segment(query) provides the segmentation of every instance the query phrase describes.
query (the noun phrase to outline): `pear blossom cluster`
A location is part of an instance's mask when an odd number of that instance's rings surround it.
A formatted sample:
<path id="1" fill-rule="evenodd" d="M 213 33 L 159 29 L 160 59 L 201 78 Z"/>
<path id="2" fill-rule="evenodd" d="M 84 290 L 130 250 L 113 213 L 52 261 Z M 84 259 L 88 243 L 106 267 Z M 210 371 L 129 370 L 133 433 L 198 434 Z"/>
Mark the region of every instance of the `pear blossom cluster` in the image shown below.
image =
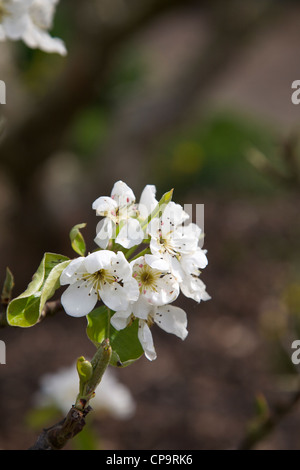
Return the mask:
<path id="1" fill-rule="evenodd" d="M 88 315 L 99 301 L 103 302 L 112 312 L 110 320 L 112 326 L 119 331 L 131 325 L 133 321 L 138 320 L 138 337 L 147 358 L 152 361 L 157 358 L 151 329 L 154 324 L 184 340 L 188 333 L 186 312 L 173 304 L 181 293 L 185 296 L 199 303 L 211 299 L 200 276 L 201 272 L 208 264 L 207 253 L 198 244 L 203 235 L 201 228 L 196 224 L 189 221 L 189 215 L 180 204 L 175 203 L 169 198 L 162 202 L 156 199 L 156 189 L 154 185 L 146 185 L 138 203 L 131 188 L 121 180 L 114 184 L 110 196 L 101 196 L 93 202 L 92 207 L 101 218 L 96 228 L 95 242 L 98 247 L 94 252 L 71 261 L 61 274 L 60 283 L 68 286 L 62 295 L 61 302 L 67 314 L 76 317 Z"/>
<path id="2" fill-rule="evenodd" d="M 49 53 L 57 53 L 64 56 L 67 52 L 64 42 L 60 39 L 51 37 L 48 31 L 51 29 L 56 8 L 59 0 L 0 0 L 0 41 L 8 40 L 22 40 L 28 47 L 40 49 Z"/>

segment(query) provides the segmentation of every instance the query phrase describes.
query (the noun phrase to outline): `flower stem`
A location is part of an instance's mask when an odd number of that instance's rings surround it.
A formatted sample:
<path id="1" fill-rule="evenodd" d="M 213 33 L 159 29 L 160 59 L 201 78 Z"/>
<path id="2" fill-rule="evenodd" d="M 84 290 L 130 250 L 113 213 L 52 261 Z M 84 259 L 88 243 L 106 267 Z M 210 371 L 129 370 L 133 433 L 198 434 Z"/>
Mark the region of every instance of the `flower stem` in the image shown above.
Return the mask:
<path id="1" fill-rule="evenodd" d="M 85 409 L 89 404 L 90 399 L 95 395 L 95 391 L 101 380 L 110 362 L 111 357 L 112 353 L 112 349 L 110 345 L 109 339 L 105 339 L 100 345 L 91 361 L 92 371 L 91 377 L 87 381 L 80 384 L 80 391 L 76 399 L 75 408 L 81 411 Z"/>
<path id="2" fill-rule="evenodd" d="M 107 308 L 107 323 L 106 338 L 109 338 L 110 336 L 110 319 L 111 317 L 110 310 L 111 309 Z"/>

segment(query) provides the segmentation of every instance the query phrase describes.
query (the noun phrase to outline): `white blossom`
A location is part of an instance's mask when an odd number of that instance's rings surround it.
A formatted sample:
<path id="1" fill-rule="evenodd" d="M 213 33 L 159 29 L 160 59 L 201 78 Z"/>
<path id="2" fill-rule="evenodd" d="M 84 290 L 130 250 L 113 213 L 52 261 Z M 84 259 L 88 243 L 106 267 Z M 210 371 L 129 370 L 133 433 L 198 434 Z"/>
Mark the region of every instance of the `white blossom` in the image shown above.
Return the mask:
<path id="1" fill-rule="evenodd" d="M 179 282 L 181 291 L 184 295 L 198 302 L 210 299 L 210 297 L 207 293 L 205 284 L 199 278 L 202 269 L 206 267 L 208 263 L 206 251 L 199 247 L 199 240 L 202 234 L 200 227 L 197 224 L 191 223 L 184 225 L 189 216 L 180 205 L 170 202 L 163 212 L 162 216 L 151 221 L 151 226 L 149 232 L 151 237 L 150 244 L 151 255 L 148 255 L 147 260 L 148 264 L 159 269 L 169 269 Z"/>
<path id="2" fill-rule="evenodd" d="M 168 271 L 164 271 L 153 268 L 146 262 L 147 256 L 143 256 L 131 262 L 133 278 L 137 281 L 140 293 L 139 300 L 142 299 L 148 303 L 154 305 L 164 305 L 172 302 L 179 296 L 179 284 L 173 275 Z"/>
<path id="3" fill-rule="evenodd" d="M 10 39 L 15 40 L 23 40 L 28 47 L 41 49 L 46 52 L 57 53 L 61 55 L 66 55 L 66 47 L 61 39 L 51 37 L 48 32 L 52 27 L 56 6 L 59 0 L 0 0 L 0 40 Z"/>
<path id="4" fill-rule="evenodd" d="M 183 309 L 171 305 L 155 306 L 147 304 L 148 310 L 148 314 L 143 316 L 144 318 L 137 317 L 139 321 L 138 337 L 147 358 L 151 361 L 155 360 L 157 357 L 150 328 L 155 324 L 165 331 L 173 334 L 184 340 L 188 334 L 187 327 L 187 315 Z M 117 312 L 111 317 L 111 322 L 115 329 L 120 330 L 126 327 L 135 316 L 131 309 L 127 309 L 129 310 Z"/>
<path id="5" fill-rule="evenodd" d="M 93 202 L 92 207 L 96 212 L 97 215 L 104 217 L 98 224 L 96 230 L 97 234 L 94 242 L 101 248 L 106 249 L 111 239 L 115 239 L 115 242 L 126 248 L 130 248 L 141 243 L 144 237 L 144 233 L 137 218 L 138 214 L 137 206 L 135 203 L 135 196 L 132 190 L 122 180 L 115 183 L 110 196 L 102 196 L 98 198 Z"/>
<path id="6" fill-rule="evenodd" d="M 33 0 L 0 0 L 0 40 L 10 39 L 15 40 L 21 39 L 26 32 L 28 17 L 28 10 Z"/>
<path id="7" fill-rule="evenodd" d="M 157 258 L 161 258 L 177 277 L 181 281 L 181 269 L 178 260 L 178 258 L 184 251 L 193 249 L 192 246 L 197 245 L 198 241 L 195 236 L 192 237 L 191 229 L 187 235 L 184 232 L 183 222 L 188 218 L 188 214 L 177 204 L 170 202 L 165 209 L 161 217 L 153 219 L 150 223 L 149 229 L 149 233 L 151 237 L 150 244 L 151 253 Z"/>
<path id="8" fill-rule="evenodd" d="M 34 404 L 39 408 L 50 406 L 56 406 L 64 415 L 67 414 L 74 402 L 78 393 L 79 381 L 76 369 L 76 363 L 71 367 L 65 367 L 52 374 L 47 374 L 42 377 L 40 381 L 40 388 L 34 397 Z M 131 417 L 135 411 L 135 403 L 131 393 L 127 387 L 119 381 L 111 369 L 107 369 L 101 380 L 101 384 L 97 387 L 95 396 L 91 400 L 91 405 L 94 411 L 100 413 L 109 414 L 118 419 L 127 419 Z"/>
<path id="9" fill-rule="evenodd" d="M 181 283 L 180 284 L 180 288 L 182 292 L 186 297 L 191 298 L 197 302 L 204 301 L 211 299 L 210 295 L 206 291 L 206 287 L 203 281 L 198 277 L 201 273 L 201 269 L 205 268 L 208 263 L 205 250 L 199 248 L 194 252 L 182 256 L 180 262 L 182 269 L 183 274 Z"/>
<path id="10" fill-rule="evenodd" d="M 141 194 L 140 199 L 138 206 L 139 215 L 141 220 L 146 220 L 156 207 L 158 203 L 158 202 L 155 196 L 156 196 L 156 187 L 153 185 L 146 185 Z"/>
<path id="11" fill-rule="evenodd" d="M 111 321 L 112 325 L 118 330 L 125 328 L 132 319 L 139 318 L 139 330 L 138 337 L 148 359 L 153 360 L 156 356 L 151 333 L 149 327 L 156 323 L 167 332 L 175 334 L 184 340 L 187 334 L 186 326 L 187 322 L 185 312 L 181 309 L 168 305 L 176 299 L 179 293 L 179 285 L 174 276 L 168 271 L 163 271 L 150 267 L 146 262 L 146 256 L 140 257 L 131 263 L 132 265 L 133 277 L 137 281 L 140 293 L 139 297 L 137 301 L 129 305 L 128 309 L 118 311 L 112 316 Z"/>
<path id="12" fill-rule="evenodd" d="M 56 6 L 59 0 L 33 0 L 33 1 L 29 8 L 28 21 L 26 30 L 22 37 L 22 38 L 27 45 L 32 48 L 38 48 L 46 52 L 53 53 L 57 53 L 64 56 L 67 52 L 64 42 L 60 39 L 51 37 L 48 32 L 52 27 Z"/>
<path id="13" fill-rule="evenodd" d="M 179 281 L 182 281 L 184 275 L 181 264 L 181 257 L 192 254 L 198 250 L 199 238 L 201 234 L 201 230 L 196 224 L 192 223 L 188 225 L 182 225 L 189 216 L 180 205 L 170 202 L 163 212 L 162 216 L 151 221 L 151 226 L 149 232 L 151 237 L 150 244 L 150 249 L 153 256 L 153 261 L 160 259 L 164 264 L 170 268 L 172 273 L 176 276 Z"/>
<path id="14" fill-rule="evenodd" d="M 61 302 L 67 314 L 77 317 L 84 316 L 91 312 L 99 299 L 111 309 L 116 310 L 127 309 L 130 303 L 136 301 L 139 296 L 139 290 L 137 282 L 132 276 L 132 268 L 121 251 L 117 253 L 107 250 L 102 250 L 90 254 L 86 257 L 80 257 L 72 261 L 64 270 L 61 275 L 60 280 L 61 285 L 71 284 L 62 295 Z"/>
<path id="15" fill-rule="evenodd" d="M 61 285 L 70 284 L 62 297 L 62 304 L 69 315 L 82 316 L 88 314 L 99 299 L 114 312 L 110 320 L 113 327 L 117 330 L 122 330 L 138 319 L 138 338 L 148 359 L 153 360 L 157 357 L 153 342 L 151 328 L 154 324 L 184 340 L 187 335 L 187 315 L 181 308 L 171 305 L 181 293 L 197 302 L 211 299 L 199 274 L 208 264 L 206 253 L 199 245 L 199 241 L 203 234 L 199 226 L 194 223 L 187 223 L 189 215 L 180 204 L 170 201 L 170 197 L 164 197 L 158 202 L 156 198 L 156 188 L 153 184 L 144 187 L 138 204 L 131 188 L 122 181 L 116 181 L 109 196 L 101 196 L 94 201 L 92 206 L 98 216 L 104 217 L 97 226 L 95 242 L 100 246 L 101 250 L 71 262 L 61 275 Z M 121 250 L 115 254 L 116 243 L 130 250 L 126 255 L 129 260 L 139 244 L 147 245 L 129 264 Z"/>

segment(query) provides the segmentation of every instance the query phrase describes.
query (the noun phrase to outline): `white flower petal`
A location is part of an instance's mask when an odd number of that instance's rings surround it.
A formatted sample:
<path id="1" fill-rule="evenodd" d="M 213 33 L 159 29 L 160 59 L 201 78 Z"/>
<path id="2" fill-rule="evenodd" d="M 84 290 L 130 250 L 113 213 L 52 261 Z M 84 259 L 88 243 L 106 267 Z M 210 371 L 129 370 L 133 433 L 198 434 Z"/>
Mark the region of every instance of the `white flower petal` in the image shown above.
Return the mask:
<path id="1" fill-rule="evenodd" d="M 59 2 L 51 0 L 33 0 L 30 9 L 30 15 L 36 25 L 45 30 L 49 30 L 52 26 L 55 9 L 55 4 Z"/>
<path id="2" fill-rule="evenodd" d="M 67 54 L 66 46 L 62 40 L 58 38 L 54 38 L 49 35 L 48 32 L 41 29 L 36 26 L 37 25 L 32 24 L 24 33 L 22 37 L 26 45 L 32 48 L 38 48 L 46 52 L 51 53 L 57 53 L 63 56 Z"/>
<path id="3" fill-rule="evenodd" d="M 23 15 L 19 17 L 15 15 L 13 16 L 9 16 L 5 17 L 3 24 L 5 31 L 6 35 L 9 39 L 16 40 L 22 38 L 22 37 L 26 30 L 27 20 L 25 15 Z"/>
<path id="4" fill-rule="evenodd" d="M 156 187 L 153 185 L 146 185 L 141 195 L 138 208 L 140 213 L 140 218 L 145 219 L 152 213 L 156 206 L 157 206 L 158 202 L 155 197 L 156 193 Z"/>
<path id="5" fill-rule="evenodd" d="M 202 280 L 201 281 L 198 277 L 194 277 L 193 275 L 186 275 L 182 283 L 180 285 L 181 292 L 187 297 L 192 299 L 199 303 L 201 301 L 206 301 L 212 299 L 206 291 L 206 287 Z"/>
<path id="6" fill-rule="evenodd" d="M 123 329 L 128 326 L 132 312 L 131 313 L 131 308 L 130 308 L 125 311 L 118 311 L 112 316 L 110 321 L 112 325 L 115 329 L 119 331 Z"/>
<path id="7" fill-rule="evenodd" d="M 180 263 L 177 258 L 170 256 L 169 257 L 169 262 L 171 267 L 171 271 L 173 275 L 174 275 L 178 282 L 181 282 L 183 278 L 184 274 L 183 270 Z"/>
<path id="8" fill-rule="evenodd" d="M 111 270 L 112 274 L 116 276 L 119 279 L 125 281 L 131 281 L 132 277 L 132 267 L 125 257 L 124 253 L 120 251 L 118 251 L 116 255 L 111 261 Z"/>
<path id="9" fill-rule="evenodd" d="M 125 223 L 121 229 L 116 239 L 116 243 L 117 243 L 124 247 L 128 249 L 134 246 L 141 244 L 144 238 L 144 233 L 142 229 L 138 220 L 130 218 Z"/>
<path id="10" fill-rule="evenodd" d="M 184 231 L 185 227 L 178 227 L 172 234 L 170 238 L 172 241 L 172 246 L 174 250 L 178 253 L 183 254 L 189 254 L 197 250 L 199 241 L 200 240 L 191 233 L 187 233 Z"/>
<path id="11" fill-rule="evenodd" d="M 159 238 L 159 230 L 161 226 L 161 219 L 154 217 L 150 222 L 147 227 L 147 232 L 151 237 L 152 238 L 156 240 Z"/>
<path id="12" fill-rule="evenodd" d="M 94 201 L 92 205 L 92 209 L 96 210 L 97 215 L 104 216 L 114 213 L 117 210 L 118 206 L 117 202 L 110 197 L 105 196 L 101 196 Z"/>
<path id="13" fill-rule="evenodd" d="M 113 238 L 115 231 L 115 225 L 110 218 L 106 218 L 104 219 L 103 219 L 97 224 L 96 231 L 97 234 L 94 240 L 97 245 L 101 248 L 103 249 L 107 248 L 109 241 Z"/>
<path id="14" fill-rule="evenodd" d="M 180 261 L 180 263 L 185 273 L 190 274 L 197 274 L 199 269 L 202 269 L 206 267 L 208 263 L 207 257 L 205 251 L 199 248 L 194 252 L 188 255 L 183 255 Z"/>
<path id="15" fill-rule="evenodd" d="M 129 186 L 125 183 L 123 181 L 119 181 L 114 184 L 111 194 L 111 197 L 117 202 L 118 206 L 125 206 L 134 202 L 135 202 L 135 196 L 133 192 Z"/>
<path id="16" fill-rule="evenodd" d="M 155 360 L 157 356 L 156 353 L 153 342 L 152 334 L 148 325 L 147 324 L 144 320 L 139 320 L 138 338 L 142 346 L 145 353 L 145 356 L 151 361 Z"/>
<path id="17" fill-rule="evenodd" d="M 169 271 L 170 269 L 170 265 L 167 260 L 162 257 L 158 255 L 154 255 L 146 254 L 145 256 L 145 260 L 147 264 L 153 268 L 158 270 L 161 271 Z"/>
<path id="18" fill-rule="evenodd" d="M 169 274 L 162 275 L 157 281 L 157 291 L 150 293 L 149 297 L 149 301 L 154 305 L 163 305 L 168 304 L 174 301 L 178 296 L 180 291 L 179 284 L 173 275 L 168 273 Z M 147 294 L 144 296 L 147 298 Z"/>
<path id="19" fill-rule="evenodd" d="M 182 206 L 171 201 L 168 204 L 164 210 L 163 214 L 162 215 L 162 223 L 163 221 L 162 229 L 163 233 L 172 230 L 172 227 L 183 224 L 188 218 L 189 220 L 189 213 L 185 212 Z"/>
<path id="20" fill-rule="evenodd" d="M 85 258 L 85 263 L 86 269 L 88 273 L 94 273 L 102 269 L 106 269 L 111 268 L 111 263 L 112 259 L 116 257 L 116 254 L 114 252 L 107 250 L 103 250 L 92 253 Z"/>
<path id="21" fill-rule="evenodd" d="M 55 9 L 56 1 L 52 0 L 1 0 L 6 11 L 2 23 L 1 37 L 3 40 L 3 34 L 10 39 L 16 40 L 21 39 L 31 48 L 38 48 L 47 52 L 56 52 L 62 55 L 67 55 L 66 47 L 61 39 L 51 37 L 48 32 L 52 25 Z"/>
<path id="22" fill-rule="evenodd" d="M 80 317 L 86 315 L 92 311 L 97 301 L 97 295 L 92 287 L 81 282 L 77 282 L 70 285 L 64 292 L 61 297 L 61 302 L 64 309 L 68 315 L 75 317 Z"/>
<path id="23" fill-rule="evenodd" d="M 162 246 L 159 242 L 159 237 L 154 237 L 156 236 L 151 235 L 150 245 L 149 245 L 151 253 L 154 255 L 159 256 L 161 257 L 164 253 L 164 250 Z"/>
<path id="24" fill-rule="evenodd" d="M 153 306 L 148 302 L 146 300 L 143 296 L 140 296 L 138 300 L 132 305 L 132 312 L 134 316 L 134 317 L 139 318 L 145 320 L 147 320 L 149 314 L 152 312 Z"/>
<path id="25" fill-rule="evenodd" d="M 139 293 L 138 287 L 136 282 L 133 278 L 131 281 L 124 282 L 122 286 L 116 282 L 111 284 L 107 283 L 101 287 L 100 291 L 100 295 L 102 300 L 108 307 L 114 311 L 119 311 L 128 309 L 130 303 L 135 301 L 138 299 Z"/>
<path id="26" fill-rule="evenodd" d="M 154 321 L 159 326 L 165 331 L 173 334 L 184 340 L 188 334 L 187 327 L 187 316 L 184 310 L 180 308 L 169 305 L 168 306 L 164 306 L 156 308 L 156 313 L 154 317 Z"/>
<path id="27" fill-rule="evenodd" d="M 78 275 L 76 274 L 86 271 L 84 263 L 85 258 L 84 257 L 80 257 L 73 260 L 69 263 L 69 264 L 63 271 L 60 277 L 60 285 L 64 285 L 76 282 Z"/>

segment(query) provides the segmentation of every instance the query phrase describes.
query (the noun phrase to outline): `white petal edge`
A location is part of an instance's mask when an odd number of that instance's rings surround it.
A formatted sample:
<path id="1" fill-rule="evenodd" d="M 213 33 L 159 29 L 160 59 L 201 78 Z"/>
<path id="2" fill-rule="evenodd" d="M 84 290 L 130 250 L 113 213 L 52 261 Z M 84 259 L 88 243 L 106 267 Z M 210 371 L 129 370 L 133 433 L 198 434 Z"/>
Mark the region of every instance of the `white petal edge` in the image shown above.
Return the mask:
<path id="1" fill-rule="evenodd" d="M 116 257 L 115 253 L 109 250 L 100 250 L 102 251 L 97 251 L 93 253 L 92 253 L 85 258 L 85 265 L 88 273 L 94 273 L 102 269 L 106 269 L 111 267 L 111 263 L 112 259 Z"/>
<path id="2" fill-rule="evenodd" d="M 169 305 L 157 307 L 154 319 L 155 323 L 166 332 L 171 333 L 177 336 L 183 340 L 187 337 L 188 333 L 187 328 L 187 316 L 185 311 L 181 308 Z"/>
<path id="3" fill-rule="evenodd" d="M 81 272 L 85 272 L 85 267 L 84 263 L 85 259 L 84 257 L 80 257 L 73 260 L 69 263 L 69 264 L 63 271 L 61 274 L 60 279 L 60 284 L 63 285 L 70 284 L 76 282 L 76 281 L 78 277 L 75 273 Z"/>
<path id="4" fill-rule="evenodd" d="M 117 311 L 111 318 L 110 322 L 113 327 L 118 331 L 119 331 L 127 327 L 129 323 L 131 315 L 131 310 L 130 308 L 125 311 Z"/>
<path id="5" fill-rule="evenodd" d="M 113 222 L 108 218 L 105 218 L 102 220 L 97 224 L 96 231 L 97 234 L 94 240 L 97 245 L 102 249 L 106 249 L 110 240 L 113 236 L 114 234 L 115 226 Z"/>
<path id="6" fill-rule="evenodd" d="M 155 350 L 153 341 L 152 334 L 149 327 L 145 321 L 143 320 L 139 320 L 138 337 L 139 340 L 141 344 L 145 354 L 148 360 L 152 361 L 156 359 L 157 355 Z"/>
<path id="7" fill-rule="evenodd" d="M 144 238 L 144 232 L 141 227 L 139 221 L 136 219 L 130 219 L 130 217 L 123 226 L 120 231 L 116 239 L 116 243 L 120 244 L 122 246 L 127 249 L 131 248 L 134 246 L 141 244 Z"/>
<path id="8" fill-rule="evenodd" d="M 61 302 L 64 309 L 68 315 L 75 317 L 80 317 L 85 316 L 92 311 L 97 301 L 97 295 L 94 290 L 90 288 L 91 286 L 84 287 L 83 283 L 78 282 L 70 285 L 64 292 L 61 297 Z"/>

